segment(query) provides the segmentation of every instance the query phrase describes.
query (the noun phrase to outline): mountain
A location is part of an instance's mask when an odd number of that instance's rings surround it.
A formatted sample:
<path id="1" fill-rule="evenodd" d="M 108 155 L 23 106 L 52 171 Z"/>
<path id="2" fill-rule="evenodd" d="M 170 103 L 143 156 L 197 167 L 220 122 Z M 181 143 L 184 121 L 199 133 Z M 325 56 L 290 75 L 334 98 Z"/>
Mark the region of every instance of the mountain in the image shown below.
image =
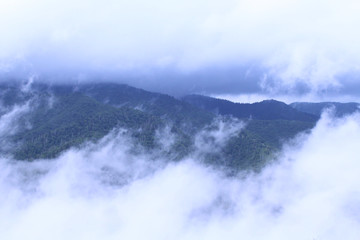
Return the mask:
<path id="1" fill-rule="evenodd" d="M 312 122 L 316 121 L 318 117 L 312 114 L 306 113 L 299 111 L 284 103 L 274 100 L 267 100 L 260 102 L 251 104 L 243 103 L 234 103 L 230 101 L 226 100 L 218 99 L 205 96 L 197 95 L 188 95 L 183 98 L 183 100 L 193 105 L 205 110 L 222 115 L 229 115 L 238 118 L 250 118 L 260 120 L 286 120 L 303 121 Z"/>
<path id="2" fill-rule="evenodd" d="M 102 103 L 117 107 L 122 106 L 139 109 L 140 110 L 161 118 L 170 121 L 176 125 L 183 125 L 184 128 L 186 124 L 191 130 L 191 127 L 198 128 L 210 123 L 213 119 L 213 115 L 186 102 L 177 99 L 171 96 L 164 94 L 150 92 L 123 84 L 107 83 L 99 83 L 95 84 L 84 84 L 79 86 L 76 90 L 77 91 L 93 98 Z"/>
<path id="3" fill-rule="evenodd" d="M 115 108 L 111 106 L 102 104 L 89 97 L 76 93 L 59 96 L 53 106 L 50 108 L 44 105 L 37 106 L 32 112 L 28 114 L 27 119 L 31 124 L 31 128 L 25 129 L 14 135 L 12 139 L 22 147 L 15 151 L 15 158 L 20 159 L 53 158 L 61 152 L 73 146 L 77 146 L 86 141 L 99 139 L 107 134 L 115 127 L 119 127 L 136 130 L 141 128 L 141 134 L 137 136 L 133 135 L 143 146 L 154 146 L 154 141 L 153 136 L 156 129 L 160 124 L 160 120 L 153 116 L 147 114 L 140 111 L 124 107 L 120 108 Z"/>
<path id="4" fill-rule="evenodd" d="M 205 160 L 216 165 L 224 166 L 236 172 L 240 170 L 253 169 L 258 170 L 265 166 L 267 162 L 273 158 L 273 154 L 282 147 L 283 144 L 300 133 L 309 131 L 315 126 L 315 122 L 301 121 L 275 120 L 250 120 L 241 132 L 235 136 L 229 139 L 228 143 L 218 152 L 214 154 L 209 154 Z"/>
<path id="5" fill-rule="evenodd" d="M 13 116 L 7 127 L 10 131 L 7 135 L 2 131 L 0 153 L 12 155 L 17 160 L 32 160 L 40 158 L 53 158 L 72 147 L 78 147 L 89 141 L 96 142 L 111 132 L 123 128 L 132 141 L 132 152 L 138 152 L 145 151 L 157 153 L 159 157 L 164 157 L 169 160 L 179 160 L 191 155 L 207 164 L 211 164 L 227 168 L 234 172 L 247 169 L 258 169 L 264 166 L 273 153 L 280 149 L 283 143 L 301 132 L 310 130 L 314 125 L 317 118 L 310 114 L 299 112 L 283 103 L 272 100 L 256 104 L 249 104 L 244 108 L 240 105 L 226 101 L 226 112 L 223 116 L 215 113 L 214 109 L 201 108 L 193 102 L 194 96 L 177 99 L 169 95 L 151 92 L 121 84 L 107 83 L 63 85 L 59 84 L 52 85 L 35 83 L 30 86 L 3 82 L 0 86 L 0 123 Z M 231 126 L 235 121 L 227 115 L 243 118 L 244 127 L 240 130 L 235 132 L 225 141 L 219 145 L 219 135 L 212 135 L 222 128 L 217 122 L 223 122 Z M 158 139 L 158 133 L 167 128 L 173 139 Z M 200 135 L 204 144 L 210 146 L 206 151 L 199 151 L 196 145 Z M 164 149 L 161 141 L 169 142 L 170 146 Z M 224 101 L 203 97 L 194 97 L 214 101 Z"/>
<path id="6" fill-rule="evenodd" d="M 315 115 L 320 116 L 322 112 L 326 109 L 333 109 L 336 116 L 340 117 L 351 114 L 359 110 L 359 103 L 350 102 L 350 103 L 328 102 L 313 103 L 307 102 L 295 102 L 290 104 L 290 106 L 299 111 Z"/>
<path id="7" fill-rule="evenodd" d="M 218 153 L 211 156 L 207 156 L 207 160 L 213 163 L 228 166 L 232 169 L 248 169 L 250 165 L 252 168 L 261 168 L 276 150 L 280 149 L 283 143 L 297 135 L 299 133 L 307 131 L 314 127 L 318 117 L 312 114 L 301 112 L 282 102 L 274 100 L 266 100 L 258 103 L 248 104 L 234 103 L 230 101 L 199 95 L 187 95 L 181 99 L 195 106 L 221 116 L 227 117 L 228 116 L 238 118 L 243 120 L 248 123 L 240 134 L 230 139 L 227 145 Z"/>
<path id="8" fill-rule="evenodd" d="M 30 160 L 40 158 L 52 158 L 57 156 L 63 151 L 72 147 L 76 147 L 87 141 L 96 141 L 108 134 L 111 130 L 121 128 L 127 130 L 135 143 L 134 149 L 145 149 L 149 151 L 161 148 L 160 143 L 156 139 L 157 131 L 170 127 L 170 134 L 174 135 L 175 140 L 171 147 L 172 159 L 178 159 L 191 151 L 192 138 L 195 132 L 213 121 L 214 115 L 168 95 L 149 92 L 125 85 L 108 83 L 98 84 L 62 85 L 32 84 L 30 90 L 20 84 L 4 83 L 0 85 L 0 113 L 4 114 L 14 108 L 27 105 L 30 109 L 26 111 L 16 124 L 17 132 L 8 137 L 5 142 L 9 141 L 13 147 L 4 153 L 13 154 L 16 159 Z"/>

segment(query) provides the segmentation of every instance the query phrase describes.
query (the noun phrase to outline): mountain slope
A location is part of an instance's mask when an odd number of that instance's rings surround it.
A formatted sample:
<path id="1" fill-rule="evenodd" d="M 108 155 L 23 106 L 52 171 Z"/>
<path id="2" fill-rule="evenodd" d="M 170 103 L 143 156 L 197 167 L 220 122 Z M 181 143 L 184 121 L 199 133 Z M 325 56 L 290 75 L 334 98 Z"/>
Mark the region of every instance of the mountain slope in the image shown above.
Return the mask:
<path id="1" fill-rule="evenodd" d="M 210 123 L 214 117 L 211 113 L 202 110 L 192 105 L 168 95 L 164 94 L 150 92 L 137 88 L 122 84 L 106 83 L 99 83 L 95 84 L 84 84 L 79 86 L 76 90 L 91 97 L 103 103 L 118 107 L 121 106 L 125 106 L 139 109 L 155 116 L 160 117 L 172 122 L 177 125 L 192 125 L 190 127 L 198 128 Z"/>
<path id="2" fill-rule="evenodd" d="M 103 83 L 105 84 L 59 85 L 33 84 L 30 91 L 24 91 L 23 86 L 10 83 L 7 88 L 6 84 L 1 85 L 4 94 L 0 96 L 0 100 L 3 104 L 1 108 L 5 112 L 13 107 L 31 103 L 31 111 L 23 116 L 23 121 L 17 125 L 32 127 L 22 127 L 20 131 L 10 138 L 11 142 L 17 146 L 14 157 L 20 159 L 53 158 L 63 151 L 71 147 L 77 146 L 86 141 L 95 141 L 103 137 L 115 128 L 122 128 L 129 130 L 134 141 L 149 150 L 159 148 L 159 143 L 155 141 L 157 131 L 170 126 L 170 132 L 175 138 L 171 154 L 178 158 L 190 152 L 191 139 L 197 131 L 214 119 L 214 115 L 183 102 L 167 95 L 149 92 L 125 85 Z M 53 106 L 49 107 L 51 101 Z"/>
<path id="3" fill-rule="evenodd" d="M 272 158 L 272 154 L 281 148 L 282 144 L 302 132 L 306 132 L 315 126 L 315 122 L 299 121 L 277 120 L 252 120 L 247 123 L 245 128 L 238 134 L 230 139 L 229 141 L 219 153 L 207 156 L 207 161 L 217 165 L 225 166 L 235 172 L 246 169 L 260 169 L 265 166 L 268 160 Z"/>
<path id="4" fill-rule="evenodd" d="M 27 88 L 20 85 L 10 84 L 7 88 L 6 84 L 0 85 L 0 103 L 1 114 L 20 106 L 28 106 L 28 110 L 12 126 L 20 126 L 14 134 L 5 139 L 1 136 L 1 142 L 10 142 L 16 147 L 2 153 L 13 154 L 16 159 L 29 160 L 40 158 L 54 158 L 64 151 L 72 147 L 76 147 L 88 141 L 96 142 L 114 129 L 122 128 L 126 130 L 133 141 L 132 145 L 135 151 L 143 150 L 164 154 L 157 156 L 172 160 L 179 160 L 190 155 L 196 156 L 199 161 L 226 167 L 236 172 L 240 170 L 261 168 L 275 151 L 279 150 L 283 142 L 288 140 L 299 133 L 310 129 L 314 126 L 316 117 L 309 114 L 299 112 L 283 103 L 275 101 L 267 101 L 257 104 L 240 105 L 227 101 L 224 116 L 214 114 L 214 109 L 201 109 L 190 101 L 186 102 L 161 93 L 153 93 L 125 85 L 101 83 L 101 84 L 61 85 L 34 84 Z M 243 129 L 234 133 L 231 137 L 218 146 L 201 153 L 196 147 L 196 140 L 199 134 L 212 131 L 210 126 L 217 127 L 217 121 L 233 123 L 234 119 L 227 117 L 228 115 L 238 117 L 246 123 Z M 170 129 L 159 141 L 157 134 L 165 129 Z M 224 100 L 201 97 L 215 102 L 213 106 Z M 169 146 L 165 149 L 160 141 L 164 141 Z M 208 139 L 215 138 L 216 143 L 218 135 L 213 135 Z"/>
<path id="5" fill-rule="evenodd" d="M 21 143 L 20 148 L 15 151 L 15 158 L 20 159 L 51 158 L 57 156 L 60 152 L 69 148 L 69 147 L 76 146 L 86 141 L 99 139 L 109 133 L 113 128 L 118 127 L 135 130 L 141 128 L 141 133 L 136 139 L 144 146 L 152 147 L 154 143 L 153 137 L 155 129 L 160 126 L 160 119 L 137 110 L 131 109 L 125 107 L 119 108 L 115 108 L 111 106 L 102 104 L 92 98 L 76 93 L 58 96 L 53 107 L 40 106 L 32 111 L 28 118 L 30 120 L 32 127 L 15 135 L 12 139 L 17 143 Z"/>

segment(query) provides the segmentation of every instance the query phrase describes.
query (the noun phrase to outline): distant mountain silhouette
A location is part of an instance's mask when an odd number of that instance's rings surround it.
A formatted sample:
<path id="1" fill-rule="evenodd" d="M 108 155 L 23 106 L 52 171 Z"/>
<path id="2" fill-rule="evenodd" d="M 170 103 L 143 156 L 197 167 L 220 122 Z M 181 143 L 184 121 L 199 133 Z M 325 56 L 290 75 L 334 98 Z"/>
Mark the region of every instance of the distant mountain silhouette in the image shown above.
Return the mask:
<path id="1" fill-rule="evenodd" d="M 322 112 L 326 109 L 332 109 L 334 112 L 336 116 L 340 117 L 351 114 L 357 111 L 359 111 L 359 103 L 352 102 L 348 103 L 330 102 L 310 103 L 312 102 L 295 102 L 290 104 L 290 106 L 297 110 L 315 115 L 320 116 Z"/>
<path id="2" fill-rule="evenodd" d="M 249 118 L 261 120 L 286 120 L 303 121 L 307 121 L 311 122 L 315 121 L 319 118 L 312 114 L 301 112 L 286 104 L 275 100 L 267 100 L 260 102 L 251 104 L 243 103 L 234 103 L 230 101 L 205 96 L 197 95 L 188 95 L 183 98 L 183 100 L 205 110 L 218 114 L 223 115 L 230 115 L 234 117 L 241 118 Z"/>

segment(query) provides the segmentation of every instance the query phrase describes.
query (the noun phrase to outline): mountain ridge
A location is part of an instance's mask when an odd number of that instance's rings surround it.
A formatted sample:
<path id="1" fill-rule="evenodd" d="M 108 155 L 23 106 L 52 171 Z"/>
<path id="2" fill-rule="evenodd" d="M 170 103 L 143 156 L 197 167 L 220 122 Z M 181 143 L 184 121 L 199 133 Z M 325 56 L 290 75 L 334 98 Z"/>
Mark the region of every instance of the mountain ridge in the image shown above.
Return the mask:
<path id="1" fill-rule="evenodd" d="M 6 102 L 1 108 L 5 111 L 13 106 L 26 103 L 29 99 L 34 103 L 22 119 L 24 127 L 28 121 L 30 128 L 23 128 L 6 140 L 14 143 L 16 147 L 13 153 L 15 159 L 24 160 L 32 160 L 40 158 L 53 158 L 70 148 L 77 147 L 88 141 L 96 142 L 114 129 L 121 128 L 126 129 L 135 145 L 133 147 L 134 151 L 141 149 L 148 151 L 156 151 L 166 155 L 169 160 L 179 160 L 194 153 L 195 141 L 199 133 L 212 131 L 218 127 L 214 122 L 219 120 L 230 123 L 235 121 L 227 115 L 218 115 L 211 111 L 202 109 L 191 103 L 163 94 L 150 92 L 127 85 L 109 83 L 60 85 L 34 84 L 25 90 L 20 86 L 1 86 L 5 94 L 0 95 L 1 102 Z M 200 160 L 210 164 L 226 167 L 235 171 L 261 168 L 273 153 L 280 149 L 283 142 L 288 140 L 300 133 L 311 129 L 317 121 L 295 117 L 304 115 L 296 115 L 291 119 L 260 119 L 256 114 L 251 118 L 241 118 L 240 120 L 246 123 L 244 128 L 237 132 L 218 149 L 199 155 Z M 171 144 L 169 149 L 163 149 L 157 138 L 157 133 L 168 126 L 175 140 Z M 269 100 L 260 104 L 271 110 L 275 106 L 280 110 L 288 111 L 289 107 L 285 104 L 274 100 Z M 212 141 L 210 136 L 206 141 Z"/>
<path id="2" fill-rule="evenodd" d="M 347 115 L 352 114 L 357 111 L 359 111 L 360 104 L 355 102 L 342 103 L 338 102 L 320 102 L 316 103 L 312 102 L 295 102 L 290 104 L 290 106 L 300 111 L 320 116 L 325 109 L 333 109 L 335 116 L 340 117 L 346 116 Z"/>
<path id="3" fill-rule="evenodd" d="M 306 113 L 299 111 L 288 105 L 282 102 L 275 100 L 265 100 L 261 102 L 253 103 L 236 103 L 226 100 L 214 98 L 209 97 L 200 95 L 188 95 L 181 98 L 185 101 L 205 110 L 222 115 L 230 115 L 234 117 L 241 118 L 251 118 L 261 120 L 291 120 L 306 121 L 313 122 L 318 120 L 318 117 L 312 114 Z"/>

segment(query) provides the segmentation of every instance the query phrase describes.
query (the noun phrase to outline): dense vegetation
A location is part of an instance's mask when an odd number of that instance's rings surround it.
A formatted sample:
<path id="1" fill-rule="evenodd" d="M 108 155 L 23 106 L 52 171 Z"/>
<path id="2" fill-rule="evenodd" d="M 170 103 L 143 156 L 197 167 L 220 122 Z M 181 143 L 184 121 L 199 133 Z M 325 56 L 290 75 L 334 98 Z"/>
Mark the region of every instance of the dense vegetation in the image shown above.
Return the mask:
<path id="1" fill-rule="evenodd" d="M 178 160 L 187 155 L 194 153 L 196 137 L 200 132 L 204 132 L 219 117 L 231 122 L 231 117 L 235 117 L 246 123 L 245 128 L 237 132 L 223 145 L 216 149 L 196 155 L 198 159 L 208 163 L 224 166 L 235 171 L 243 169 L 256 169 L 261 168 L 272 154 L 281 147 L 282 143 L 299 133 L 311 129 L 318 118 L 310 114 L 300 112 L 283 103 L 271 100 L 255 104 L 241 105 L 222 100 L 199 96 L 184 97 L 185 101 L 167 95 L 149 92 L 125 85 L 113 84 L 53 85 L 38 84 L 32 86 L 31 90 L 25 90 L 16 85 L 0 86 L 2 110 L 9 109 L 16 104 L 21 105 L 31 99 L 31 111 L 26 113 L 19 123 L 23 127 L 8 139 L 16 146 L 11 153 L 17 159 L 30 160 L 40 158 L 52 158 L 57 156 L 63 151 L 72 147 L 76 147 L 87 141 L 96 141 L 108 134 L 111 130 L 121 128 L 126 129 L 134 142 L 134 149 L 144 149 L 148 151 L 159 151 L 167 155 L 168 159 Z M 175 140 L 169 149 L 161 149 L 161 145 L 157 139 L 156 132 L 168 127 Z M 202 101 L 205 105 L 200 106 Z"/>
<path id="2" fill-rule="evenodd" d="M 134 109 L 124 107 L 118 108 L 102 104 L 89 97 L 76 93 L 66 95 L 59 96 L 53 107 L 49 108 L 45 106 L 40 107 L 29 116 L 32 125 L 32 129 L 27 129 L 15 135 L 14 140 L 22 143 L 20 148 L 15 152 L 15 157 L 19 159 L 50 158 L 54 157 L 62 151 L 72 146 L 76 146 L 87 140 L 96 140 L 104 136 L 116 127 L 120 127 L 133 130 L 142 129 L 142 134 L 136 136 L 139 142 L 146 147 L 154 147 L 154 132 L 160 125 L 160 120 L 155 117 Z"/>
<path id="3" fill-rule="evenodd" d="M 314 127 L 315 122 L 301 121 L 277 120 L 242 120 L 246 122 L 245 128 L 240 131 L 234 136 L 229 139 L 227 143 L 218 151 L 209 153 L 203 158 L 205 162 L 225 167 L 229 170 L 235 172 L 246 169 L 259 170 L 267 163 L 282 146 L 286 142 L 301 132 L 305 132 Z"/>
<path id="4" fill-rule="evenodd" d="M 202 110 L 186 102 L 178 100 L 171 96 L 165 94 L 153 93 L 137 88 L 131 87 L 127 85 L 109 83 L 111 84 L 85 84 L 79 87 L 77 91 L 92 97 L 100 102 L 114 106 L 125 106 L 139 109 L 155 116 L 160 117 L 177 125 L 180 124 L 184 128 L 186 123 L 188 127 L 193 130 L 192 127 L 197 128 L 201 127 L 212 122 L 213 114 Z"/>

